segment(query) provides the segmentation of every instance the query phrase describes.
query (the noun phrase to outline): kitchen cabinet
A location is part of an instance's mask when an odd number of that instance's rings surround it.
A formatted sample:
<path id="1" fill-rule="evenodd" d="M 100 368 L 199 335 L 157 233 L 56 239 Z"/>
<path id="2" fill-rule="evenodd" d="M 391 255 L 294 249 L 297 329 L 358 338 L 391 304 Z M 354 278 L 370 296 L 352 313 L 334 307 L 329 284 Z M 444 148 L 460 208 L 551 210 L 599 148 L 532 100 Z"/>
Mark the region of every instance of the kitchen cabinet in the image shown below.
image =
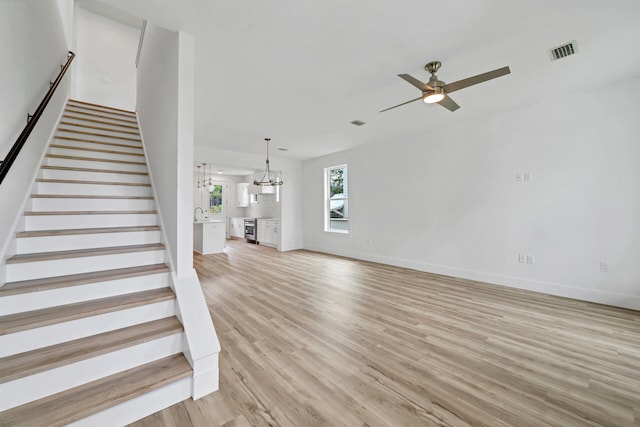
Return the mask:
<path id="1" fill-rule="evenodd" d="M 279 220 L 275 219 L 257 219 L 257 239 L 260 244 L 273 247 L 278 247 L 280 239 L 279 227 Z"/>
<path id="2" fill-rule="evenodd" d="M 236 183 L 236 207 L 249 207 L 249 183 Z"/>
<path id="3" fill-rule="evenodd" d="M 217 220 L 206 220 L 204 221 L 199 221 L 194 223 L 193 228 L 193 249 L 200 254 L 205 254 L 218 253 L 222 252 L 226 244 L 226 226 L 225 221 Z"/>
<path id="4" fill-rule="evenodd" d="M 230 219 L 230 236 L 233 237 L 240 238 L 244 238 L 244 217 L 233 217 L 231 218 Z"/>

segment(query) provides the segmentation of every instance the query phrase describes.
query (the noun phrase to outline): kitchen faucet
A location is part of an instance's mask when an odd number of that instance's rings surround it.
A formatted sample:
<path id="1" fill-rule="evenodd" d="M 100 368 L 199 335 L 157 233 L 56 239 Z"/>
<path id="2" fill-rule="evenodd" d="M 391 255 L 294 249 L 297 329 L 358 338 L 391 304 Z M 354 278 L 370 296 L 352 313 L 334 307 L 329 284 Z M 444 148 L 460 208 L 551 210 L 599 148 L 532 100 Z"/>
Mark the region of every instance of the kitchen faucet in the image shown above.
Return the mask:
<path id="1" fill-rule="evenodd" d="M 199 209 L 201 213 L 201 219 L 203 214 L 204 216 L 204 212 L 202 208 L 200 207 L 196 207 L 194 210 L 194 221 L 198 220 L 197 219 L 197 210 Z"/>

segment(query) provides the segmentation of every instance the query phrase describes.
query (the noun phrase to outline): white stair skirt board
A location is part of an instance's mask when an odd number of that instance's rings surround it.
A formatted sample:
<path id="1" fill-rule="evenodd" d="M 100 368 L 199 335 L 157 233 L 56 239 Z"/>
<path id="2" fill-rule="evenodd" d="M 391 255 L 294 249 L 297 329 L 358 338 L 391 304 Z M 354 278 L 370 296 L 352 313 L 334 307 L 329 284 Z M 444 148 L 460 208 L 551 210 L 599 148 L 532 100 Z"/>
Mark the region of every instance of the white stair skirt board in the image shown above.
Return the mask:
<path id="1" fill-rule="evenodd" d="M 120 310 L 113 311 L 106 313 L 22 331 L 0 336 L 0 357 L 3 357 L 53 345 L 97 334 L 176 315 L 176 299 Z"/>
<path id="2" fill-rule="evenodd" d="M 160 243 L 161 239 L 161 234 L 159 230 L 143 231 L 130 231 L 108 232 L 112 227 L 99 229 L 87 229 L 87 234 L 58 235 L 30 237 L 17 237 L 16 242 L 17 254 L 37 253 L 84 249 L 112 247 L 121 246 Z M 105 230 L 105 232 L 92 232 L 92 230 Z"/>
<path id="3" fill-rule="evenodd" d="M 46 230 L 76 228 L 97 228 L 107 225 L 115 227 L 128 226 L 136 226 L 157 225 L 157 217 L 156 213 L 143 214 L 137 213 L 132 214 L 124 213 L 119 214 L 101 214 L 79 215 L 64 214 L 60 215 L 33 215 L 25 216 L 25 228 L 27 231 L 36 230 Z"/>
<path id="4" fill-rule="evenodd" d="M 76 195 L 79 197 L 32 197 L 32 211 L 36 212 L 47 211 L 82 211 L 129 210 L 142 211 L 155 209 L 155 204 L 153 199 L 149 198 L 145 199 L 141 198 L 88 198 L 81 195 Z"/>
<path id="5" fill-rule="evenodd" d="M 170 276 L 168 272 L 160 273 L 114 280 L 109 280 L 73 286 L 63 287 L 35 292 L 21 293 L 12 295 L 0 296 L 0 313 L 7 315 L 53 307 L 132 293 L 169 287 Z"/>
<path id="6" fill-rule="evenodd" d="M 47 154 L 46 153 L 44 162 L 46 165 L 88 168 L 104 168 L 113 170 L 117 170 L 139 172 L 148 172 L 146 163 L 142 162 L 123 162 L 105 159 L 98 159 L 91 156 L 63 156 Z"/>
<path id="7" fill-rule="evenodd" d="M 0 395 L 5 396 L 0 401 L 0 411 L 2 411 L 99 379 L 166 357 L 183 352 L 183 331 L 169 336 L 104 354 L 91 358 L 5 383 L 0 384 Z"/>
<path id="8" fill-rule="evenodd" d="M 40 194 L 63 194 L 76 195 L 80 194 L 91 195 L 109 195 L 132 196 L 152 196 L 151 186 L 141 184 L 139 185 L 126 185 L 92 184 L 87 184 L 82 181 L 78 181 L 74 183 L 50 182 L 37 181 L 37 192 Z"/>
<path id="9" fill-rule="evenodd" d="M 95 170 L 81 170 L 81 168 L 71 169 L 50 169 L 46 167 L 41 170 L 41 178 L 45 179 L 66 180 L 102 181 L 109 182 L 122 182 L 131 183 L 150 184 L 149 175 L 136 174 L 117 172 L 111 172 L 104 168 L 91 168 Z M 105 172 L 100 172 L 101 169 Z"/>
<path id="10" fill-rule="evenodd" d="M 58 276 L 138 266 L 164 263 L 164 247 L 160 247 L 156 249 L 137 252 L 119 253 L 103 255 L 89 256 L 28 262 L 22 262 L 7 264 L 7 280 L 12 282 L 17 281 L 30 280 L 54 276 Z"/>
<path id="11" fill-rule="evenodd" d="M 139 162 L 144 161 L 144 156 L 138 154 L 121 152 L 117 148 L 111 149 L 104 147 L 107 149 L 99 148 L 94 148 L 85 150 L 76 148 L 63 148 L 67 146 L 61 145 L 63 146 L 50 145 L 49 150 L 49 154 L 68 156 L 88 156 L 100 159 L 106 159 L 126 161 Z M 104 152 L 106 151 L 114 151 L 112 152 Z"/>
<path id="12" fill-rule="evenodd" d="M 67 427 L 76 427 L 117 426 L 126 425 L 143 418 L 168 407 L 190 398 L 193 385 L 193 378 L 191 377 L 170 384 L 115 406 L 106 410 L 67 425 Z"/>

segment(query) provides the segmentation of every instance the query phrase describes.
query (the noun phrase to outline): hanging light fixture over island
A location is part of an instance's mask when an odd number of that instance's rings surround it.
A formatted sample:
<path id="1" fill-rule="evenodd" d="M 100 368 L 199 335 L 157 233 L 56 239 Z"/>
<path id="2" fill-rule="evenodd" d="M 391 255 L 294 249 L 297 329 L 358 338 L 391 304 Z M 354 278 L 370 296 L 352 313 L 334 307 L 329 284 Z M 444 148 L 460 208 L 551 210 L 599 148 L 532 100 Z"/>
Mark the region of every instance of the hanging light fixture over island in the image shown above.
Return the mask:
<path id="1" fill-rule="evenodd" d="M 265 138 L 267 145 L 267 152 L 265 172 L 264 173 L 261 180 L 254 180 L 253 184 L 257 186 L 278 186 L 284 184 L 280 177 L 277 177 L 273 175 L 270 169 L 269 156 L 269 143 L 272 138 Z"/>

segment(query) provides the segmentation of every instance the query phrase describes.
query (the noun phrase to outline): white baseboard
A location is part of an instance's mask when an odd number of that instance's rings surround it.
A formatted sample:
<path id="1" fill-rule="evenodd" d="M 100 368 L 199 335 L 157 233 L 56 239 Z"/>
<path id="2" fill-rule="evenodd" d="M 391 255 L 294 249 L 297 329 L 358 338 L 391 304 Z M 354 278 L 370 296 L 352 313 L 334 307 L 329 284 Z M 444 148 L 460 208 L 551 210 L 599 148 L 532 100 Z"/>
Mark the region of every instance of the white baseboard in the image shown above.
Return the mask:
<path id="1" fill-rule="evenodd" d="M 482 282 L 557 296 L 601 304 L 636 310 L 640 310 L 640 297 L 580 288 L 564 284 L 534 280 L 479 271 L 464 269 L 421 262 L 354 251 L 342 251 L 307 245 L 304 250 L 319 252 L 395 266 Z"/>

